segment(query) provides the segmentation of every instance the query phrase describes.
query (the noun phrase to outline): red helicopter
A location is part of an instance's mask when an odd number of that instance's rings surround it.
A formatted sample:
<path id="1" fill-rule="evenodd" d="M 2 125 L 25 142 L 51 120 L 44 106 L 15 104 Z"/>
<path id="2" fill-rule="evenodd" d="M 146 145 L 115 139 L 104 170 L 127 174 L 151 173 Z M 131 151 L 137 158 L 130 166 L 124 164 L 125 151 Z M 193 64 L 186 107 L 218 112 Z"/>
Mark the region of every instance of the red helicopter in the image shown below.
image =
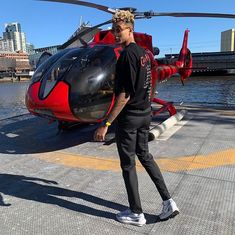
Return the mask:
<path id="1" fill-rule="evenodd" d="M 83 45 L 80 47 L 70 48 L 66 48 L 51 56 L 46 55 L 47 59 L 39 65 L 34 74 L 30 85 L 26 94 L 26 105 L 28 109 L 32 114 L 47 118 L 54 121 L 58 121 L 59 127 L 63 129 L 67 124 L 78 123 L 98 123 L 103 121 L 109 113 L 113 106 L 115 99 L 113 91 L 114 84 L 116 63 L 122 49 L 116 42 L 111 30 L 103 30 L 96 33 L 92 41 L 88 43 L 84 41 L 83 37 L 93 30 L 112 22 L 109 20 L 77 34 L 74 38 L 79 40 Z M 171 64 L 163 64 L 159 61 L 154 59 L 156 52 L 153 47 L 152 42 L 152 36 L 144 33 L 134 33 L 136 43 L 144 48 L 151 59 L 152 65 L 152 93 L 154 97 L 155 90 L 157 83 L 171 77 L 178 72 L 182 81 L 189 77 L 192 71 L 192 58 L 191 53 L 187 46 L 189 30 L 185 30 L 182 47 L 179 55 L 178 60 Z M 206 17 L 235 18 L 235 15 L 230 14 L 208 13 L 157 13 L 152 11 L 142 12 L 137 12 L 135 8 L 119 8 L 123 10 L 128 10 L 132 12 L 136 19 L 148 19 L 157 16 L 188 17 Z M 41 0 L 44 1 L 68 3 L 95 8 L 113 14 L 120 9 L 113 9 L 105 6 L 83 1 L 75 0 Z M 176 110 L 172 104 L 157 98 L 153 98 L 152 102 L 161 105 L 160 109 L 154 110 L 153 115 L 156 115 L 166 110 L 168 111 L 170 116 L 175 114 Z"/>

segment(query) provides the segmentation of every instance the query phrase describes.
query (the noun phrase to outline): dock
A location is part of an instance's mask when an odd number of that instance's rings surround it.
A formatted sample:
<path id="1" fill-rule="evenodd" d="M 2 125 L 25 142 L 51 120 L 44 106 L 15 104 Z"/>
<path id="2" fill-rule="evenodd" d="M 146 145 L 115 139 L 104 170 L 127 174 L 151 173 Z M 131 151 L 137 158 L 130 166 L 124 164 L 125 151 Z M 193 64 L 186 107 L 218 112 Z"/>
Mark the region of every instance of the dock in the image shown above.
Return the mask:
<path id="1" fill-rule="evenodd" d="M 113 129 L 108 133 L 106 142 L 94 142 L 92 138 L 96 125 L 79 126 L 68 131 L 58 132 L 56 123 L 49 124 L 47 120 L 27 114 L 6 119 L 0 120 L 0 235 L 55 235 L 63 234 L 106 235 L 116 234 L 123 235 L 141 234 L 176 235 L 235 235 L 235 111 L 221 108 L 206 108 L 190 106 L 178 107 L 188 111 L 183 119 L 174 126 L 149 143 L 150 151 L 161 169 L 170 193 L 180 209 L 180 214 L 174 218 L 160 223 L 157 215 L 161 213 L 162 203 L 160 196 L 151 180 L 137 160 L 137 168 L 142 207 L 148 223 L 142 227 L 122 224 L 115 219 L 116 213 L 127 208 L 128 202 L 119 164 L 119 160 L 116 148 Z M 159 121 L 153 119 L 152 127 Z"/>
<path id="2" fill-rule="evenodd" d="M 22 76 L 24 77 L 17 76 L 19 77 L 6 77 L 0 78 L 0 83 L 3 82 L 29 82 L 31 81 L 31 77 Z"/>

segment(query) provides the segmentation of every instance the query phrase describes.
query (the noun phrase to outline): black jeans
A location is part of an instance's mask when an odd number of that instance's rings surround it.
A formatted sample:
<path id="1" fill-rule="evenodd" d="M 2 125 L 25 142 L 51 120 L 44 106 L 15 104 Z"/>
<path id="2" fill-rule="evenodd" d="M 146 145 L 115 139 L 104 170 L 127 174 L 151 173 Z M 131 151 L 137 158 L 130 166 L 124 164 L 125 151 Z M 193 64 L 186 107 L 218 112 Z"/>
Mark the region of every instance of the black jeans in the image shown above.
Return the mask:
<path id="1" fill-rule="evenodd" d="M 142 213 L 142 209 L 140 199 L 138 187 L 138 183 L 136 170 L 135 155 L 137 155 L 141 163 L 149 175 L 156 186 L 162 200 L 167 200 L 171 197 L 168 191 L 166 186 L 162 175 L 158 166 L 149 152 L 148 145 L 148 141 L 149 127 L 151 119 L 150 115 L 141 116 L 127 115 L 121 113 L 117 118 L 116 139 L 118 151 L 120 159 L 120 163 L 125 184 L 128 196 L 128 200 L 130 205 L 130 209 L 135 213 Z"/>

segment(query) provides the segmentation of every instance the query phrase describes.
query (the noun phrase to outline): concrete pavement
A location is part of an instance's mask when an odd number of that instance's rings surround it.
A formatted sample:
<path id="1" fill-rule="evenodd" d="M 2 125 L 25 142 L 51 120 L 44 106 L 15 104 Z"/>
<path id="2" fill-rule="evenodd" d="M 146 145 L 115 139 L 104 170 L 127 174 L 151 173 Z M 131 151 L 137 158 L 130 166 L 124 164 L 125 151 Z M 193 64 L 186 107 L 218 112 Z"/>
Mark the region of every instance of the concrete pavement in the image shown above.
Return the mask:
<path id="1" fill-rule="evenodd" d="M 147 224 L 142 227 L 121 224 L 115 220 L 115 214 L 127 207 L 127 198 L 122 178 L 115 144 L 112 140 L 114 136 L 111 129 L 107 143 L 97 143 L 92 141 L 92 137 L 95 127 L 94 125 L 80 127 L 61 133 L 57 132 L 56 124 L 48 124 L 46 120 L 28 115 L 24 115 L 0 121 L 0 235 L 49 234 L 98 234 L 142 234 L 187 235 L 222 234 L 231 235 L 235 234 L 235 112 L 231 110 L 191 107 L 184 107 L 188 111 L 185 117 L 175 126 L 155 140 L 149 143 L 150 150 L 162 170 L 167 185 L 171 194 L 180 209 L 180 215 L 165 222 L 159 222 L 156 215 L 162 211 L 161 198 L 148 176 L 139 163 L 137 163 L 140 193 Z M 159 120 L 155 119 L 152 123 L 153 127 Z"/>

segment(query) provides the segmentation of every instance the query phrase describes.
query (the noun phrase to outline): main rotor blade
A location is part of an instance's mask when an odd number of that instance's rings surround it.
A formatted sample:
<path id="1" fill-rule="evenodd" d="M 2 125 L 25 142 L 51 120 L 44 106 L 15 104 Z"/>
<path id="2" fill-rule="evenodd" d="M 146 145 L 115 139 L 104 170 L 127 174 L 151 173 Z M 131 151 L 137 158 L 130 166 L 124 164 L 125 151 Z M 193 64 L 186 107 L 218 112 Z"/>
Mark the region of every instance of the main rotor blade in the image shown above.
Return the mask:
<path id="1" fill-rule="evenodd" d="M 152 11 L 144 12 L 135 12 L 136 9 L 134 8 L 129 8 L 127 9 L 134 13 L 136 19 L 151 18 L 151 17 L 162 16 L 181 17 L 200 17 L 219 18 L 235 18 L 235 14 L 231 14 L 213 13 L 202 13 L 174 12 L 157 13 Z M 40 1 L 57 2 L 71 4 L 80 5 L 92 8 L 98 9 L 105 12 L 113 14 L 119 9 L 113 9 L 106 6 L 101 5 L 89 2 L 77 0 L 37 0 Z"/>
<path id="2" fill-rule="evenodd" d="M 177 12 L 160 13 L 156 13 L 154 12 L 151 11 L 147 12 L 137 12 L 135 13 L 135 17 L 136 19 L 149 18 L 157 16 L 163 16 L 180 17 L 202 17 L 219 18 L 235 18 L 235 14 L 231 14 L 213 13 L 195 13 Z"/>
<path id="3" fill-rule="evenodd" d="M 114 9 L 101 5 L 93 3 L 77 0 L 37 0 L 40 1 L 57 2 L 71 4 L 80 5 L 93 8 L 99 9 L 99 10 L 107 12 L 113 14 L 116 12 L 116 9 Z"/>
<path id="4" fill-rule="evenodd" d="M 61 46 L 60 48 L 63 49 L 67 47 L 71 44 L 78 39 L 80 40 L 80 38 L 81 38 L 87 34 L 90 33 L 97 28 L 102 27 L 100 26 L 106 25 L 112 23 L 112 20 L 109 20 L 104 22 L 89 28 L 79 33 L 72 38 L 70 39 Z"/>

